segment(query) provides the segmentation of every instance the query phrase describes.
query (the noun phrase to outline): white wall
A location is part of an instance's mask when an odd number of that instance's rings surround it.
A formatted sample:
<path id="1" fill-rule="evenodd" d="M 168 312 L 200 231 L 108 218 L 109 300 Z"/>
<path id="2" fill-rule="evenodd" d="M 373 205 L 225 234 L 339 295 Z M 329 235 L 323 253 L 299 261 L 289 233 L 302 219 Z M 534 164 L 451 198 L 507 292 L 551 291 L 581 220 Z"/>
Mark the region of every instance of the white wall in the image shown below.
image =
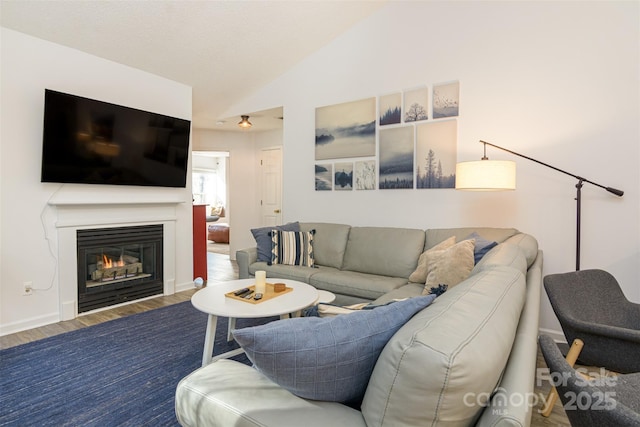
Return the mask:
<path id="1" fill-rule="evenodd" d="M 458 161 L 479 159 L 483 153 L 479 138 L 501 145 L 602 184 L 626 191 L 622 199 L 585 183 L 582 194 L 582 269 L 603 268 L 617 276 L 630 300 L 640 301 L 639 210 L 639 53 L 638 2 L 392 2 L 257 93 L 232 107 L 226 115 L 259 110 L 275 105 L 284 105 L 284 220 L 321 220 L 361 225 L 396 226 L 426 228 L 480 225 L 517 228 L 535 236 L 544 252 L 545 274 L 569 271 L 575 269 L 575 180 L 555 171 L 497 150 L 488 150 L 489 158 L 515 160 L 518 168 L 518 188 L 515 192 L 493 193 L 457 192 L 453 190 L 395 190 L 314 192 L 314 114 L 317 107 L 392 93 L 428 84 L 459 80 L 461 88 L 458 128 Z M 544 296 L 541 328 L 560 330 L 552 310 Z"/>
<path id="2" fill-rule="evenodd" d="M 158 201 L 181 200 L 176 210 L 176 288 L 192 285 L 192 225 L 190 175 L 186 189 L 170 189 L 114 186 L 87 186 L 40 183 L 40 170 L 44 91 L 47 88 L 191 120 L 191 88 L 144 72 L 10 30 L 1 28 L 1 84 L 2 88 L 0 120 L 2 124 L 0 147 L 1 174 L 0 193 L 0 249 L 0 334 L 57 321 L 60 316 L 56 264 L 58 251 L 56 239 L 56 209 L 46 203 L 53 198 L 72 200 L 87 197 L 125 201 L 144 199 Z M 30 280 L 37 291 L 29 297 L 22 296 L 22 283 Z"/>

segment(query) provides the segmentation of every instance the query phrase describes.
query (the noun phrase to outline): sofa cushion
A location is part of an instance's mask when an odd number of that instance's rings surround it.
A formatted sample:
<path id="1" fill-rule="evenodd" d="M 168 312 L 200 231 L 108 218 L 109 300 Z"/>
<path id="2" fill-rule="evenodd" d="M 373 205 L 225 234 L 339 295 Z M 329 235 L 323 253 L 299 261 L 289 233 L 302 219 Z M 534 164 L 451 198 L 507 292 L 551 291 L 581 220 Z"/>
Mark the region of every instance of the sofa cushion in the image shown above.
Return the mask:
<path id="1" fill-rule="evenodd" d="M 347 270 L 384 276 L 408 278 L 411 273 L 415 270 L 419 256 L 423 252 L 425 233 L 421 230 L 415 229 L 380 227 L 352 227 L 350 231 L 343 262 L 342 270 Z"/>
<path id="2" fill-rule="evenodd" d="M 428 272 L 423 293 L 426 294 L 430 293 L 432 288 L 444 285 L 450 288 L 460 283 L 468 277 L 474 266 L 474 240 L 464 240 L 449 248 L 441 251 L 434 251 L 433 256 L 429 257 L 427 268 Z"/>
<path id="3" fill-rule="evenodd" d="M 233 360 L 221 359 L 195 371 L 181 380 L 176 389 L 175 402 L 175 411 L 180 426 L 233 426 L 237 427 L 292 426 L 318 427 L 335 426 L 366 427 L 360 411 L 338 403 L 306 400 L 296 396 L 279 386 L 251 367 Z"/>
<path id="4" fill-rule="evenodd" d="M 271 256 L 272 244 L 271 237 L 269 234 L 271 230 L 275 229 L 289 231 L 300 231 L 300 227 L 298 222 L 293 222 L 278 226 L 273 226 L 251 229 L 251 233 L 256 241 L 257 249 L 257 261 L 268 262 L 271 260 Z"/>
<path id="5" fill-rule="evenodd" d="M 314 267 L 296 266 L 285 265 L 281 264 L 269 265 L 265 262 L 255 262 L 249 266 L 249 272 L 254 276 L 256 271 L 263 270 L 267 272 L 267 277 L 294 280 L 310 283 L 311 277 L 317 273 L 331 271 L 340 271 L 334 268 L 316 265 Z"/>
<path id="6" fill-rule="evenodd" d="M 317 400 L 359 403 L 366 389 L 371 373 L 382 348 L 398 329 L 417 312 L 427 306 L 435 299 L 435 295 L 413 298 L 379 307 L 374 310 L 362 310 L 350 314 L 326 318 L 312 317 L 293 318 L 269 323 L 264 325 L 233 330 L 233 335 L 259 371 L 284 388 L 301 397 Z"/>
<path id="7" fill-rule="evenodd" d="M 400 277 L 391 277 L 350 271 L 330 269 L 324 269 L 311 276 L 308 283 L 319 289 L 326 290 L 337 294 L 346 295 L 368 300 L 373 300 L 378 298 L 386 293 L 407 283 L 407 279 Z"/>
<path id="8" fill-rule="evenodd" d="M 325 223 L 306 223 L 300 223 L 300 230 L 305 231 L 316 230 L 314 237 L 314 251 L 316 264 L 340 269 L 341 268 L 349 234 L 351 228 L 349 225 Z"/>
<path id="9" fill-rule="evenodd" d="M 455 235 L 441 242 L 432 248 L 427 250 L 421 254 L 418 260 L 418 264 L 416 268 L 413 273 L 412 272 L 408 279 L 410 282 L 421 283 L 425 283 L 428 275 L 428 270 L 429 258 L 435 255 L 435 252 L 450 248 L 450 247 L 455 245 L 456 241 Z"/>
<path id="10" fill-rule="evenodd" d="M 418 313 L 391 338 L 378 358 L 362 404 L 363 415 L 368 426 L 421 426 L 432 425 L 447 426 L 472 425 L 483 409 L 482 405 L 495 389 L 508 359 L 525 299 L 525 277 L 520 271 L 504 266 L 498 266 L 472 276 L 443 294 L 429 308 Z"/>
<path id="11" fill-rule="evenodd" d="M 424 289 L 424 284 L 410 282 L 383 295 L 372 302 L 372 304 L 379 305 L 384 304 L 395 299 L 402 299 L 411 297 L 421 295 Z"/>
<path id="12" fill-rule="evenodd" d="M 314 267 L 313 237 L 316 231 L 314 230 L 304 232 L 300 231 L 292 231 L 272 230 L 270 234 L 272 241 L 272 245 L 271 264 L 280 264 L 301 266 Z"/>

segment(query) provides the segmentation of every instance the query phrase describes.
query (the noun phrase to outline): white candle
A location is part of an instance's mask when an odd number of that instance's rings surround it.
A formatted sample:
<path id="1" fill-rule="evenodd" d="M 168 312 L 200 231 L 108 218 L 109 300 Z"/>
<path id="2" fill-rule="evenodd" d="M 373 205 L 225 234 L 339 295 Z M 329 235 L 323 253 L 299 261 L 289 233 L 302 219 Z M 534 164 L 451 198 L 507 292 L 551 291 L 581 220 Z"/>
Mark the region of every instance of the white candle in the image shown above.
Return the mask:
<path id="1" fill-rule="evenodd" d="M 266 290 L 266 271 L 264 271 L 260 270 L 255 272 L 255 292 L 264 294 Z"/>

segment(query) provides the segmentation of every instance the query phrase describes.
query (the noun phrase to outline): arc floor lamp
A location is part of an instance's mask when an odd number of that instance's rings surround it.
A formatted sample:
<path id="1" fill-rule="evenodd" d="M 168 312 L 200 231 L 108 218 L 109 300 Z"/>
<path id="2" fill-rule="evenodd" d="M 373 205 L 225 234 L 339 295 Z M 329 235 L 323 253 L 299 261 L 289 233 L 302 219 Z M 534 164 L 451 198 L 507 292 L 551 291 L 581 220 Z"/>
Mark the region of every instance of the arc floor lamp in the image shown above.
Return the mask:
<path id="1" fill-rule="evenodd" d="M 545 166 L 572 177 L 578 180 L 575 186 L 576 190 L 577 213 L 576 218 L 576 271 L 580 270 L 580 246 L 581 224 L 581 189 L 585 182 L 604 189 L 617 196 L 622 197 L 625 192 L 611 187 L 607 187 L 530 157 L 496 145 L 480 140 L 484 148 L 484 155 L 480 161 L 459 162 L 456 166 L 456 190 L 489 191 L 514 190 L 516 181 L 515 176 L 516 169 L 514 161 L 490 161 L 485 154 L 487 145 Z"/>

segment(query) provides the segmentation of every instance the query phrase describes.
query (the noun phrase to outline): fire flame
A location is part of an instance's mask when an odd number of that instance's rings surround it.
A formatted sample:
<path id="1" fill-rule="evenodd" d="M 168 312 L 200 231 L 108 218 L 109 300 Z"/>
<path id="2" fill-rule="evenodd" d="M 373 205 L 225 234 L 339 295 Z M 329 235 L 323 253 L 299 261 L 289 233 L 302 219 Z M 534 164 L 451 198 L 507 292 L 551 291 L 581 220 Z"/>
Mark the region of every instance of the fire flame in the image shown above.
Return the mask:
<path id="1" fill-rule="evenodd" d="M 115 261 L 112 259 L 103 254 L 103 264 L 104 268 L 121 267 L 125 265 L 125 264 L 121 255 L 119 259 L 120 260 Z"/>

